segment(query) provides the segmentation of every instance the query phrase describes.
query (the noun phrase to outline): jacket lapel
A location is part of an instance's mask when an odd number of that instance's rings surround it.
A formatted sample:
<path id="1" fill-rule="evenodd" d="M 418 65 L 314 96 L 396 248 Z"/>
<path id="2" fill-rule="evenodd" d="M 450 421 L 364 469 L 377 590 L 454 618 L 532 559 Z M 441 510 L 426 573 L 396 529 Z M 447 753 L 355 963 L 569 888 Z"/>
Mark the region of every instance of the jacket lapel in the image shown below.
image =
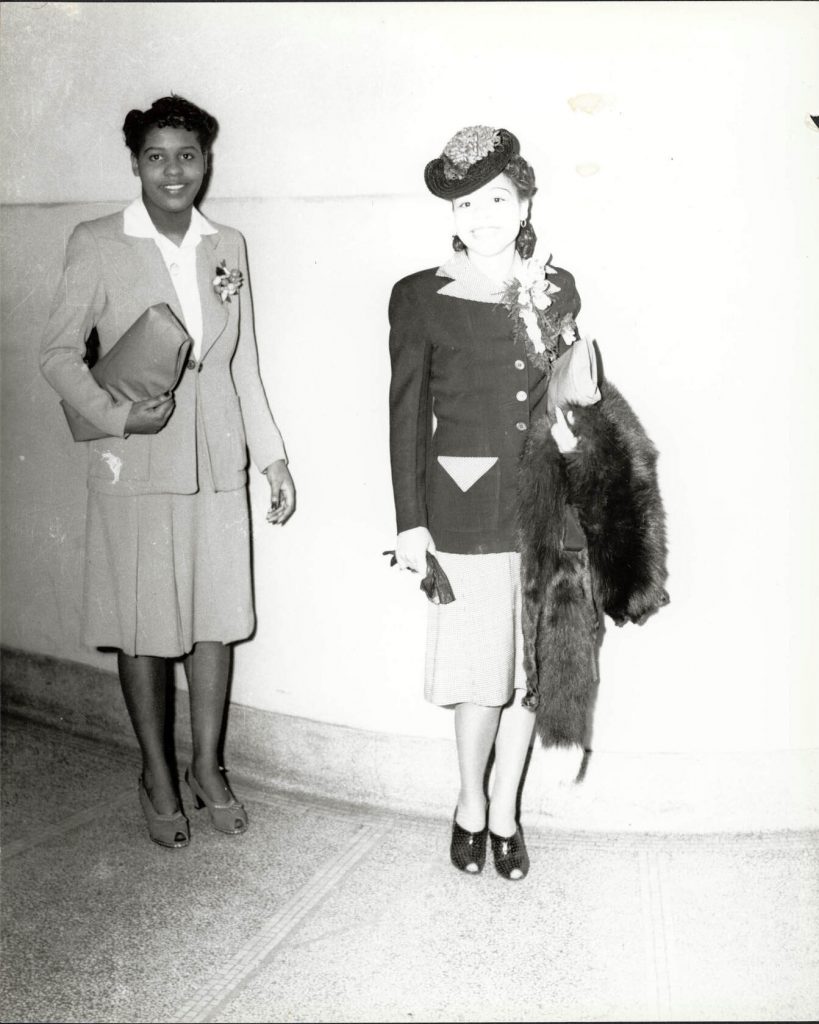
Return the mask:
<path id="1" fill-rule="evenodd" d="M 113 262 L 112 270 L 122 282 L 124 288 L 134 288 L 134 282 L 144 285 L 145 289 L 153 293 L 162 292 L 162 297 L 160 301 L 167 302 L 177 316 L 181 316 L 181 308 L 162 254 L 153 239 L 143 239 L 135 238 L 129 234 L 124 234 L 121 238 L 123 249 L 121 258 Z"/>
<path id="2" fill-rule="evenodd" d="M 120 279 L 125 293 L 134 295 L 137 304 L 143 304 L 143 300 L 138 295 L 144 290 L 144 305 L 160 302 L 167 303 L 179 320 L 184 323 L 183 313 L 173 284 L 159 249 L 152 239 L 123 235 L 119 238 L 123 246 L 121 258 L 112 262 L 112 271 Z M 134 293 L 135 281 L 137 289 L 136 296 Z"/>
<path id="3" fill-rule="evenodd" d="M 216 293 L 213 286 L 217 266 L 221 258 L 220 246 L 221 236 L 218 232 L 214 234 L 203 235 L 197 248 L 197 275 L 203 319 L 203 334 L 200 358 L 200 362 L 225 329 L 228 321 L 229 310 Z"/>

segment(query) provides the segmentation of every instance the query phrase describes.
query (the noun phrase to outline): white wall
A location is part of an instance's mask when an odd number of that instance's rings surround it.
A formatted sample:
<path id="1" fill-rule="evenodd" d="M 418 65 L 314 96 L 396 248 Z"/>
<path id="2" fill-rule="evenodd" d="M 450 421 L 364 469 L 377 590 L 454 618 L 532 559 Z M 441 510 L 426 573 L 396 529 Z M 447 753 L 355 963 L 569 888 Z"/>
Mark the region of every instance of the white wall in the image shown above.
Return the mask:
<path id="1" fill-rule="evenodd" d="M 386 304 L 392 282 L 409 271 L 443 262 L 451 233 L 446 205 L 425 193 L 422 168 L 464 124 L 489 123 L 516 131 L 540 181 L 534 217 L 543 250 L 575 273 L 583 300 L 582 326 L 598 338 L 608 373 L 630 399 L 661 452 L 660 475 L 669 520 L 671 605 L 644 627 L 608 628 L 594 746 L 617 751 L 775 750 L 819 744 L 817 620 L 817 357 L 819 222 L 819 135 L 807 115 L 819 112 L 819 9 L 808 4 L 64 4 L 3 5 L 0 128 L 3 158 L 3 643 L 113 667 L 110 657 L 82 650 L 78 642 L 84 506 L 83 455 L 67 438 L 53 394 L 38 375 L 36 349 L 67 236 L 74 222 L 114 210 L 136 193 L 119 127 L 127 110 L 174 90 L 213 111 L 222 124 L 206 214 L 237 226 L 248 238 L 263 374 L 288 446 L 299 495 L 298 514 L 283 531 L 265 528 L 263 480 L 252 484 L 259 630 L 238 652 L 234 701 L 290 714 L 402 734 L 449 735 L 450 716 L 422 703 L 421 680 L 425 605 L 416 580 L 389 570 L 379 552 L 393 544 L 387 439 Z"/>

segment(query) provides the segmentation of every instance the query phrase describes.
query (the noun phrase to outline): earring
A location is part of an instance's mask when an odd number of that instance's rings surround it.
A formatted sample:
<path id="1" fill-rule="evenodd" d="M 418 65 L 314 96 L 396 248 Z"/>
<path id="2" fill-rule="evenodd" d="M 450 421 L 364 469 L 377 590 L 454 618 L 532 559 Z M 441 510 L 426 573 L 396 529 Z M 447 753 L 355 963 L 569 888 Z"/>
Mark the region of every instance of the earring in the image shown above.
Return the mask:
<path id="1" fill-rule="evenodd" d="M 522 259 L 528 259 L 533 255 L 536 241 L 536 235 L 530 223 L 523 222 L 516 240 L 516 248 Z"/>

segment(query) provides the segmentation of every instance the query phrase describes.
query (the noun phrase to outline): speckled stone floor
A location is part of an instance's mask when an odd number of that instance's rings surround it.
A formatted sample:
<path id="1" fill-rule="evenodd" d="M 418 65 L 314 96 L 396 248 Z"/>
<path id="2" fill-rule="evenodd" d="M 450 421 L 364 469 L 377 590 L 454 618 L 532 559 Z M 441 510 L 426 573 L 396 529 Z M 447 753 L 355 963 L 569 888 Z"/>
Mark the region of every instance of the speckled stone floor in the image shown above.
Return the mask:
<path id="1" fill-rule="evenodd" d="M 523 883 L 506 883 L 489 864 L 480 878 L 461 875 L 449 865 L 447 827 L 439 820 L 410 819 L 285 795 L 232 779 L 252 817 L 248 834 L 234 839 L 215 832 L 183 788 L 192 828 L 192 844 L 184 851 L 167 851 L 149 843 L 137 799 L 138 759 L 131 749 L 94 742 L 8 715 L 3 722 L 2 912 L 3 962 L 0 1019 L 10 1021 L 157 1022 L 206 1021 L 447 1021 L 812 1020 L 819 1016 L 819 836 L 815 833 L 672 835 L 541 831 L 527 835 L 533 870 Z"/>

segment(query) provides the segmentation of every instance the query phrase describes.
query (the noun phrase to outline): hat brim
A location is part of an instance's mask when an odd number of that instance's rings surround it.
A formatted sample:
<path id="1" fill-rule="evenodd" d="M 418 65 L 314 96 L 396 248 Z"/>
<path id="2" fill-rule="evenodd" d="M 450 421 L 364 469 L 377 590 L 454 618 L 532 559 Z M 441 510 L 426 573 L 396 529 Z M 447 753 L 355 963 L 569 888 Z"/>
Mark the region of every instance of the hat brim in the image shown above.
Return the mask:
<path id="1" fill-rule="evenodd" d="M 499 129 L 500 142 L 487 156 L 476 162 L 469 168 L 463 178 L 447 178 L 444 171 L 445 167 L 443 157 L 438 157 L 427 164 L 424 173 L 425 182 L 429 190 L 440 199 L 453 200 L 472 193 L 502 173 L 512 157 L 519 153 L 519 142 L 513 134 L 504 129 Z"/>

